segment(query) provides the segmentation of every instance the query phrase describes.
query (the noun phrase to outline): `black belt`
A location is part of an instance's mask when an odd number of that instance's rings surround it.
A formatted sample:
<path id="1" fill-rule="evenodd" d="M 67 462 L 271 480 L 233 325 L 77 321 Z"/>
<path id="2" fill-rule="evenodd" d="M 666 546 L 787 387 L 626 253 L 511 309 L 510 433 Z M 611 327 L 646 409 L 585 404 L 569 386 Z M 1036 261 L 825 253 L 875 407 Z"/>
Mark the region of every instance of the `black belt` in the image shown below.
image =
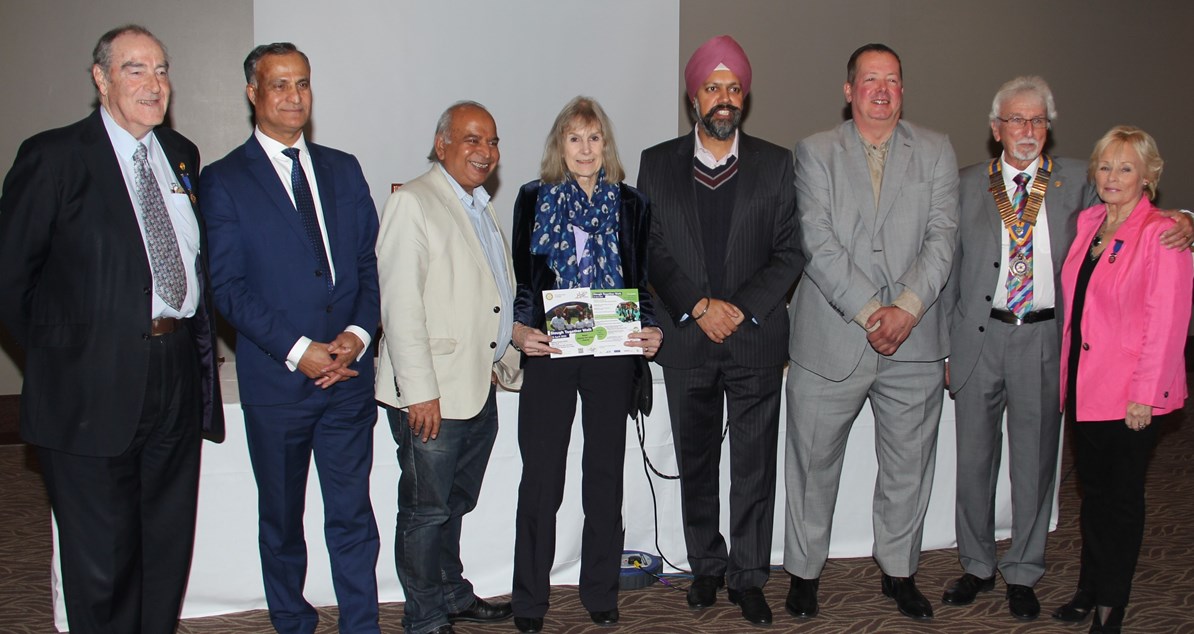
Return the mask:
<path id="1" fill-rule="evenodd" d="M 1028 324 L 1052 320 L 1055 316 L 1054 308 L 1050 308 L 1028 312 L 1022 319 L 1018 317 L 1010 311 L 993 308 L 990 313 L 990 317 L 1002 322 L 1014 325 Z"/>

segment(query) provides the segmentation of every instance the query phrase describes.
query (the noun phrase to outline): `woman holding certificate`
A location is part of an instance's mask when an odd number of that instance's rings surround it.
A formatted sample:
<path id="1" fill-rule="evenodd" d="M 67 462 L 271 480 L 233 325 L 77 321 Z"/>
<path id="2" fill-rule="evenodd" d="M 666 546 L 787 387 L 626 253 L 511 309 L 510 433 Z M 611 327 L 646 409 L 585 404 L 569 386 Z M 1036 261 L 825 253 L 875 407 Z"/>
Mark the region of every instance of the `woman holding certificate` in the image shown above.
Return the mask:
<path id="1" fill-rule="evenodd" d="M 617 604 L 622 544 L 621 510 L 627 421 L 639 357 L 653 358 L 663 339 L 655 321 L 646 275 L 649 211 L 646 197 L 622 181 L 624 174 L 607 116 L 595 100 L 579 96 L 567 104 L 555 120 L 545 144 L 540 179 L 522 186 L 514 206 L 513 258 L 516 281 L 514 343 L 524 353 L 524 381 L 519 403 L 518 434 L 523 469 L 518 498 L 512 602 L 516 626 L 520 632 L 540 632 L 548 607 L 550 575 L 555 553 L 556 513 L 562 501 L 569 441 L 579 393 L 583 434 L 582 501 L 584 512 L 579 597 L 596 625 L 612 625 L 619 619 Z M 641 329 L 628 334 L 623 353 L 610 356 L 565 354 L 553 344 L 544 310 L 544 292 L 590 288 L 594 297 L 607 288 L 637 292 Z"/>
<path id="2" fill-rule="evenodd" d="M 1189 252 L 1164 248 L 1159 236 L 1175 222 L 1162 216 L 1152 203 L 1163 164 L 1152 137 L 1136 127 L 1113 127 L 1096 145 L 1088 170 L 1103 203 L 1079 212 L 1076 235 L 1063 266 L 1061 278 L 1065 313 L 1061 359 L 1061 384 L 1065 415 L 1073 434 L 1075 465 L 1082 491 L 1080 522 L 1083 540 L 1078 588 L 1073 598 L 1053 615 L 1060 620 L 1077 622 L 1093 611 L 1092 633 L 1120 633 L 1144 530 L 1145 480 L 1150 455 L 1158 437 L 1155 417 L 1181 408 L 1187 394 L 1183 353 L 1191 311 L 1193 269 Z"/>

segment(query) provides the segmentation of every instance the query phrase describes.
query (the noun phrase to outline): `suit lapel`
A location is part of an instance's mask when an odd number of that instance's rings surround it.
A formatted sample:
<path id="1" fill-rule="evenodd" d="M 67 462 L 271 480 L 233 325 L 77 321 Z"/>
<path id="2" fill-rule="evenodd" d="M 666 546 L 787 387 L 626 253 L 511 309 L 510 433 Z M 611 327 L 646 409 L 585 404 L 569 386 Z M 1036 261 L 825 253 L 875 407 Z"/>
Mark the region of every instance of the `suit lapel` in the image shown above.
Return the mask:
<path id="1" fill-rule="evenodd" d="M 251 136 L 243 147 L 248 170 L 273 204 L 272 212 L 280 215 L 284 223 L 288 225 L 303 244 L 308 244 L 308 239 L 296 209 L 285 189 L 271 160 L 255 137 Z M 262 213 L 268 213 L 265 209 Z"/>
<path id="2" fill-rule="evenodd" d="M 835 195 L 840 193 L 845 199 L 838 208 L 845 209 L 853 208 L 859 210 L 859 219 L 872 236 L 877 232 L 875 204 L 867 161 L 860 137 L 852 121 L 847 121 L 839 127 L 838 150 L 841 154 L 841 160 L 847 176 L 847 185 L 844 192 L 835 188 Z"/>
<path id="3" fill-rule="evenodd" d="M 706 262 L 698 214 L 695 188 L 697 184 L 694 176 L 695 130 L 677 144 L 674 168 L 670 177 L 672 181 L 671 186 L 676 193 L 677 204 L 676 209 L 697 255 L 695 261 Z"/>
<path id="4" fill-rule="evenodd" d="M 893 208 L 895 200 L 899 198 L 903 184 L 907 181 L 906 173 L 910 164 L 914 147 L 913 140 L 909 139 L 903 126 L 898 123 L 890 141 L 887 157 L 884 166 L 878 209 L 875 224 L 876 233 L 883 224 Z M 869 168 L 866 175 L 869 183 Z M 865 165 L 865 155 L 863 159 Z"/>
<path id="5" fill-rule="evenodd" d="M 738 181 L 736 185 L 735 200 L 731 213 L 730 226 L 726 244 L 726 262 L 730 262 L 735 238 L 744 224 L 748 222 L 752 202 L 759 178 L 758 155 L 752 139 L 740 132 L 739 140 L 738 171 L 735 177 Z"/>
<path id="6" fill-rule="evenodd" d="M 347 257 L 355 251 L 339 243 L 340 233 L 340 226 L 339 211 L 336 205 L 337 196 L 336 185 L 332 167 L 327 161 L 322 147 L 307 143 L 313 166 L 322 209 L 325 230 L 327 234 L 327 240 L 331 252 L 329 256 L 333 260 L 335 271 L 345 271 L 352 266 L 351 262 L 339 261 L 343 257 Z"/>
<path id="7" fill-rule="evenodd" d="M 89 128 L 82 136 L 83 152 L 83 159 L 104 197 L 106 209 L 111 211 L 112 215 L 111 221 L 124 233 L 141 245 L 142 259 L 147 275 L 149 271 L 148 256 L 145 252 L 140 228 L 124 176 L 98 109 L 91 116 Z"/>
<path id="8" fill-rule="evenodd" d="M 989 174 L 984 177 L 986 187 L 980 190 L 984 193 L 982 204 L 982 226 L 986 228 L 994 245 L 994 253 L 1002 258 L 1002 242 L 1005 229 L 994 198 L 994 194 L 991 190 Z M 988 161 L 988 170 L 990 164 Z"/>
<path id="9" fill-rule="evenodd" d="M 1077 199 L 1085 182 L 1085 174 L 1076 175 L 1066 172 L 1060 162 L 1055 160 L 1053 169 L 1044 200 L 1045 211 L 1049 225 L 1051 255 L 1054 265 L 1054 270 L 1059 272 L 1070 247 L 1069 231 L 1070 214 L 1076 215 L 1076 209 L 1070 209 L 1076 204 L 1082 204 Z M 1068 202 L 1072 196 L 1076 202 Z M 1073 194 L 1076 187 L 1079 193 Z"/>
<path id="10" fill-rule="evenodd" d="M 484 270 L 490 270 L 489 266 L 475 229 L 462 202 L 440 167 L 435 165 L 432 169 L 433 184 L 441 203 L 453 220 L 477 266 Z"/>

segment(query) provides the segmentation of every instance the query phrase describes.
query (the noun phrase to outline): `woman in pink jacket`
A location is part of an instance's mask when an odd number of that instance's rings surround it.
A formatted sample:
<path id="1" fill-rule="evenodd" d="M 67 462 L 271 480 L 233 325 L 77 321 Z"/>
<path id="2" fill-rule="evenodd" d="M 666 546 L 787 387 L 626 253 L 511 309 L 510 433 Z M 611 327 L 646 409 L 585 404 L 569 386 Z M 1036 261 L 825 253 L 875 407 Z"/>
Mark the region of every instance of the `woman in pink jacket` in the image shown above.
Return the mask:
<path id="1" fill-rule="evenodd" d="M 1118 125 L 1097 142 L 1088 170 L 1103 203 L 1080 212 L 1075 239 L 1061 270 L 1065 316 L 1061 362 L 1061 383 L 1065 414 L 1072 427 L 1076 466 L 1083 493 L 1080 519 L 1083 541 L 1078 589 L 1073 598 L 1053 615 L 1061 620 L 1080 621 L 1093 609 L 1095 616 L 1090 632 L 1119 633 L 1143 536 L 1145 478 L 1149 457 L 1158 437 L 1155 417 L 1179 409 L 1187 395 L 1183 353 L 1190 316 L 1193 273 L 1190 252 L 1164 249 L 1158 236 L 1174 222 L 1159 215 L 1152 203 L 1163 164 L 1152 137 L 1138 128 Z"/>

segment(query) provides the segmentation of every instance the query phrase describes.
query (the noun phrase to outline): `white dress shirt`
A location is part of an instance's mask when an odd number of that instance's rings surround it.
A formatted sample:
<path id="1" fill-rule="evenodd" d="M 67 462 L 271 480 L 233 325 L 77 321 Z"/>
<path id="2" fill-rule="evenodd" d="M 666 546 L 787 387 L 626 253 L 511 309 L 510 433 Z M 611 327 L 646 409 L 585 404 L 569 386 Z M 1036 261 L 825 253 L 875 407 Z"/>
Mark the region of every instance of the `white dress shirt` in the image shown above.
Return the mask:
<path id="1" fill-rule="evenodd" d="M 143 214 L 136 186 L 134 155 L 139 145 L 145 145 L 148 151 L 147 161 L 158 185 L 175 233 L 186 278 L 186 294 L 179 309 L 170 306 L 157 294 L 158 284 L 154 281 L 150 318 L 190 318 L 196 313 L 200 294 L 198 276 L 196 267 L 200 244 L 198 223 L 186 189 L 179 182 L 175 172 L 152 131 L 139 140 L 117 124 L 105 108 L 101 107 L 101 117 L 116 154 L 144 243 L 146 239 Z M 196 166 L 186 166 L 179 171 L 190 172 Z M 148 255 L 148 244 L 145 248 Z"/>

